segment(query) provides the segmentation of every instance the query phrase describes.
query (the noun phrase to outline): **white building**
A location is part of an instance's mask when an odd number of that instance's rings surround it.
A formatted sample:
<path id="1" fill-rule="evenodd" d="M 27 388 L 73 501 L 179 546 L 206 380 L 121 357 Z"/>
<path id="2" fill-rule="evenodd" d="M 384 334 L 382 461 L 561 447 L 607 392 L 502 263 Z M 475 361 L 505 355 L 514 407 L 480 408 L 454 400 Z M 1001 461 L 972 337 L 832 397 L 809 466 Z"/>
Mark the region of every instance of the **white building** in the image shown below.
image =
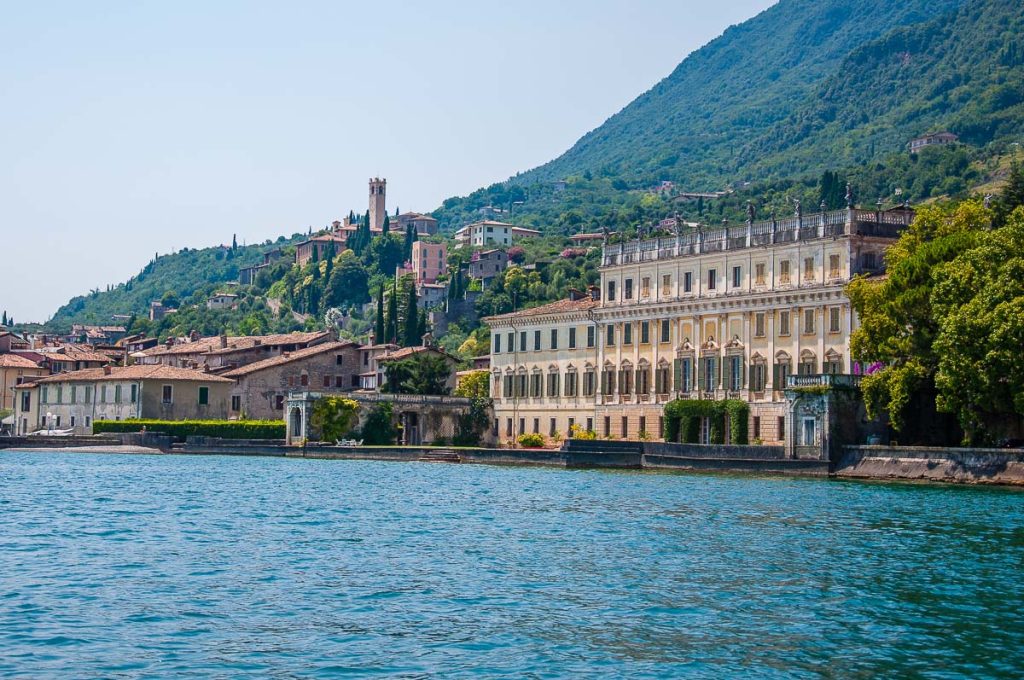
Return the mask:
<path id="1" fill-rule="evenodd" d="M 540 231 L 516 226 L 508 223 L 486 220 L 467 225 L 455 232 L 454 239 L 458 245 L 468 245 L 472 247 L 481 247 L 492 244 L 506 246 L 512 245 L 514 241 L 522 238 L 540 236 Z"/>

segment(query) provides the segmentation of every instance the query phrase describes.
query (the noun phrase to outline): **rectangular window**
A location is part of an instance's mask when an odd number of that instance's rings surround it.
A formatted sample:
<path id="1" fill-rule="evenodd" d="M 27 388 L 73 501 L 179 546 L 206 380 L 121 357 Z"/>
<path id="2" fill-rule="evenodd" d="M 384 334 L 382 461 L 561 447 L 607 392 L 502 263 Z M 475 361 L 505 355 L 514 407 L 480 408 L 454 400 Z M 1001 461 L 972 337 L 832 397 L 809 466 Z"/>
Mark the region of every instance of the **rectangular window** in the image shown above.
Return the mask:
<path id="1" fill-rule="evenodd" d="M 632 345 L 632 330 L 633 326 L 632 322 L 628 322 L 623 324 L 623 345 Z"/>
<path id="2" fill-rule="evenodd" d="M 77 386 L 71 384 L 70 388 L 70 403 L 74 405 L 77 401 Z"/>
<path id="3" fill-rule="evenodd" d="M 541 351 L 541 330 L 535 330 L 534 335 L 534 351 Z"/>
<path id="4" fill-rule="evenodd" d="M 616 293 L 616 282 L 613 280 L 609 280 L 607 283 L 607 297 L 606 295 L 608 301 L 615 301 Z"/>
<path id="5" fill-rule="evenodd" d="M 661 322 L 661 334 L 660 341 L 663 343 L 667 343 L 671 342 L 671 322 L 667 319 L 663 319 Z"/>
<path id="6" fill-rule="evenodd" d="M 305 387 L 309 385 L 309 377 L 307 373 L 303 372 L 300 376 L 300 386 Z"/>
<path id="7" fill-rule="evenodd" d="M 533 373 L 530 378 L 530 396 L 536 398 L 542 397 L 542 386 L 542 375 L 539 373 Z"/>
<path id="8" fill-rule="evenodd" d="M 761 435 L 761 427 L 760 416 L 754 416 L 752 420 L 753 420 L 753 439 L 760 439 Z"/>
<path id="9" fill-rule="evenodd" d="M 693 279 L 692 272 L 685 272 L 684 275 L 683 285 L 684 293 L 688 293 L 692 292 L 692 283 Z"/>
<path id="10" fill-rule="evenodd" d="M 57 389 L 57 393 L 56 404 L 63 404 L 63 386 L 58 384 Z"/>
<path id="11" fill-rule="evenodd" d="M 519 340 L 519 351 L 523 352 L 527 351 L 527 332 L 521 330 Z"/>
<path id="12" fill-rule="evenodd" d="M 606 438 L 611 436 L 611 426 L 610 422 L 611 420 L 610 416 L 604 416 L 603 423 L 603 434 Z"/>
<path id="13" fill-rule="evenodd" d="M 85 386 L 85 403 L 92 403 L 93 397 L 93 388 L 90 386 Z"/>
<path id="14" fill-rule="evenodd" d="M 646 433 L 646 416 L 640 416 L 639 421 L 639 433 Z"/>
<path id="15" fill-rule="evenodd" d="M 757 363 L 750 366 L 750 382 L 749 386 L 751 391 L 756 392 L 763 392 L 764 390 L 766 377 L 766 365 L 763 363 Z"/>
<path id="16" fill-rule="evenodd" d="M 649 321 L 645 320 L 641 321 L 640 328 L 640 332 L 641 336 L 640 340 L 641 344 L 647 344 L 650 342 L 649 335 Z"/>
<path id="17" fill-rule="evenodd" d="M 779 264 L 779 280 L 781 284 L 790 284 L 790 260 L 782 260 Z"/>
<path id="18" fill-rule="evenodd" d="M 241 409 L 241 395 L 233 395 L 231 398 L 231 410 L 238 413 Z"/>
<path id="19" fill-rule="evenodd" d="M 340 354 L 336 355 L 336 366 L 343 366 L 344 356 Z"/>
<path id="20" fill-rule="evenodd" d="M 198 389 L 198 405 L 209 405 L 209 388 L 206 386 L 200 386 Z"/>
<path id="21" fill-rule="evenodd" d="M 803 332 L 805 334 L 813 334 L 815 331 L 815 309 L 812 308 L 804 310 L 803 319 L 804 317 Z"/>
<path id="22" fill-rule="evenodd" d="M 280 410 L 278 411 L 284 410 L 285 402 L 285 395 L 275 395 L 274 406 L 275 410 Z"/>
<path id="23" fill-rule="evenodd" d="M 133 383 L 130 387 L 130 399 L 131 403 L 136 403 L 138 400 L 138 385 Z"/>
<path id="24" fill-rule="evenodd" d="M 708 269 L 708 290 L 715 290 L 717 285 L 717 273 L 715 269 Z"/>
<path id="25" fill-rule="evenodd" d="M 863 269 L 870 270 L 874 270 L 876 267 L 876 257 L 874 253 L 864 253 L 862 256 L 862 265 Z"/>
<path id="26" fill-rule="evenodd" d="M 661 294 L 663 297 L 667 297 L 671 295 L 671 275 L 666 274 L 662 276 L 662 281 Z"/>
<path id="27" fill-rule="evenodd" d="M 91 427 L 91 417 L 86 415 L 85 420 L 85 427 Z"/>
<path id="28" fill-rule="evenodd" d="M 840 277 L 840 256 L 837 254 L 833 254 L 829 256 L 829 277 L 833 279 Z"/>
<path id="29" fill-rule="evenodd" d="M 114 401 L 117 405 L 121 403 L 122 395 L 122 385 L 115 385 Z"/>
<path id="30" fill-rule="evenodd" d="M 107 395 L 107 385 L 102 385 L 100 392 L 100 402 L 104 404 L 108 402 Z"/>
<path id="31" fill-rule="evenodd" d="M 743 370 L 742 357 L 738 356 L 731 356 L 729 360 L 728 388 L 732 391 L 737 391 L 742 389 L 743 375 Z"/>
<path id="32" fill-rule="evenodd" d="M 765 263 L 757 263 L 755 266 L 755 285 L 765 285 Z"/>
<path id="33" fill-rule="evenodd" d="M 586 431 L 591 432 L 593 431 L 593 418 L 589 416 L 586 420 Z"/>
<path id="34" fill-rule="evenodd" d="M 169 404 L 173 403 L 173 387 L 170 385 L 162 385 L 162 404 Z"/>
<path id="35" fill-rule="evenodd" d="M 778 334 L 781 336 L 790 336 L 790 312 L 786 311 L 781 311 L 779 314 L 779 330 Z"/>
<path id="36" fill-rule="evenodd" d="M 518 432 L 521 434 L 525 432 L 525 418 L 520 417 L 518 423 Z"/>
<path id="37" fill-rule="evenodd" d="M 658 439 L 664 439 L 665 434 L 664 423 L 664 417 L 659 415 L 658 420 Z"/>
<path id="38" fill-rule="evenodd" d="M 804 259 L 804 281 L 812 281 L 815 279 L 814 262 L 814 257 L 808 257 Z"/>
<path id="39" fill-rule="evenodd" d="M 331 386 L 331 377 L 327 375 L 323 376 L 323 387 L 326 388 L 330 388 Z"/>
<path id="40" fill-rule="evenodd" d="M 611 347 L 615 345 L 615 326 L 612 324 L 608 324 L 606 327 L 606 347 Z"/>
<path id="41" fill-rule="evenodd" d="M 633 297 L 633 282 L 632 278 L 626 278 L 624 284 L 624 300 L 631 300 Z"/>
<path id="42" fill-rule="evenodd" d="M 567 372 L 565 377 L 564 394 L 568 397 L 574 397 L 577 395 L 578 381 L 578 374 L 575 372 Z"/>
<path id="43" fill-rule="evenodd" d="M 588 370 L 584 375 L 583 392 L 584 396 L 593 396 L 595 393 L 595 372 L 592 370 Z"/>
<path id="44" fill-rule="evenodd" d="M 558 329 L 551 329 L 550 334 L 550 349 L 554 350 L 558 349 Z"/>
<path id="45" fill-rule="evenodd" d="M 773 377 L 773 389 L 777 391 L 781 391 L 785 389 L 788 376 L 791 374 L 791 365 L 789 360 L 782 360 L 775 363 L 775 373 Z"/>
<path id="46" fill-rule="evenodd" d="M 511 437 L 513 433 L 513 424 L 512 418 L 506 418 L 506 436 Z"/>
<path id="47" fill-rule="evenodd" d="M 606 368 L 602 373 L 602 392 L 605 396 L 609 396 L 615 394 L 615 370 L 612 368 Z"/>
<path id="48" fill-rule="evenodd" d="M 568 417 L 567 430 L 567 434 L 571 433 L 575 424 L 575 419 L 574 417 L 570 417 L 569 419 Z"/>
<path id="49" fill-rule="evenodd" d="M 623 438 L 627 438 L 629 429 L 628 426 L 628 416 L 621 416 L 621 434 Z"/>
<path id="50" fill-rule="evenodd" d="M 732 288 L 740 288 L 742 284 L 742 271 L 740 266 L 734 266 L 732 270 Z"/>
<path id="51" fill-rule="evenodd" d="M 72 415 L 71 417 L 70 415 L 70 425 L 73 429 L 74 428 L 76 424 L 76 417 Z"/>
<path id="52" fill-rule="evenodd" d="M 568 330 L 568 345 L 569 349 L 576 349 L 576 327 L 570 327 Z"/>
<path id="53" fill-rule="evenodd" d="M 587 327 L 587 348 L 594 348 L 596 343 L 596 327 L 591 325 Z"/>
<path id="54" fill-rule="evenodd" d="M 496 354 L 501 352 L 501 338 L 500 334 L 495 333 L 493 337 L 493 352 Z"/>
<path id="55" fill-rule="evenodd" d="M 829 308 L 829 329 L 831 333 L 839 333 L 841 329 L 840 314 L 841 310 L 837 307 Z"/>
<path id="56" fill-rule="evenodd" d="M 549 423 L 549 431 L 548 435 L 553 437 L 556 432 L 557 422 L 556 418 L 550 418 Z"/>
<path id="57" fill-rule="evenodd" d="M 40 404 L 49 404 L 48 395 L 48 388 L 45 386 L 43 386 L 41 392 Z"/>
<path id="58" fill-rule="evenodd" d="M 641 298 L 646 298 L 650 296 L 650 277 L 642 277 L 641 282 Z"/>
<path id="59" fill-rule="evenodd" d="M 755 337 L 765 337 L 765 313 L 761 312 L 755 313 Z"/>
<path id="60" fill-rule="evenodd" d="M 548 386 L 547 397 L 558 397 L 559 395 L 560 374 L 556 372 L 548 374 Z"/>
<path id="61" fill-rule="evenodd" d="M 515 343 L 515 333 L 510 331 L 507 335 L 507 340 L 508 352 L 516 352 Z"/>
<path id="62" fill-rule="evenodd" d="M 537 435 L 540 431 L 540 419 L 535 417 L 532 422 L 532 432 Z"/>

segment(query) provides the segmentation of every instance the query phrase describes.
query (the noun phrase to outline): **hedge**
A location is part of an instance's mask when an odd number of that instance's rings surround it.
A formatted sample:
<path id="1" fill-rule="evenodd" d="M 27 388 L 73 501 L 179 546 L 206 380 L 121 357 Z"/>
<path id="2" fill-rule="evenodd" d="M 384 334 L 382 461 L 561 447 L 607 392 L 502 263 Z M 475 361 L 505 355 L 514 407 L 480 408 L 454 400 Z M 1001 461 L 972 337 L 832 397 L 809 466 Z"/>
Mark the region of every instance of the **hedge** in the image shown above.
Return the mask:
<path id="1" fill-rule="evenodd" d="M 744 445 L 748 443 L 748 427 L 749 405 L 741 400 L 726 400 L 722 401 L 677 399 L 667 403 L 664 410 L 666 421 L 665 440 L 671 442 L 699 443 L 701 418 L 710 418 L 710 444 L 725 444 L 725 419 L 729 417 L 729 427 L 731 443 Z"/>
<path id="2" fill-rule="evenodd" d="M 195 420 L 173 421 L 142 419 L 131 419 L 120 421 L 94 421 L 93 432 L 97 434 L 104 433 L 138 433 L 144 426 L 148 432 L 160 433 L 183 439 L 189 436 L 205 436 L 229 439 L 284 439 L 286 435 L 285 421 L 277 421 L 241 420 L 237 421 L 217 420 Z"/>

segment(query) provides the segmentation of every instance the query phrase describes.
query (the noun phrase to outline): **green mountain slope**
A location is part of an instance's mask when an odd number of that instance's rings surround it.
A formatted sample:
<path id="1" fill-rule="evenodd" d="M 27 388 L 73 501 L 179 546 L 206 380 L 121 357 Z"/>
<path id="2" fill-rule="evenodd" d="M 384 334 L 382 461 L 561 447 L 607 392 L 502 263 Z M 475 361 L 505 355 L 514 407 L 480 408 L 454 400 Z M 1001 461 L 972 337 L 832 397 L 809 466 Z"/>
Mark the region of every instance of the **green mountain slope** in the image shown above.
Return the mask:
<path id="1" fill-rule="evenodd" d="M 448 199 L 434 214 L 446 229 L 476 218 L 480 207 L 522 201 L 517 219 L 556 232 L 599 221 L 620 227 L 631 220 L 649 218 L 638 207 L 638 192 L 662 180 L 673 180 L 682 190 L 707 191 L 741 184 L 817 176 L 826 169 L 864 174 L 861 168 L 904 153 L 908 139 L 933 130 L 950 129 L 975 148 L 1024 134 L 1024 3 L 1007 0 L 858 0 L 783 0 L 753 19 L 734 27 L 684 60 L 674 72 L 551 162 L 463 198 Z M 565 179 L 599 198 L 581 201 L 574 191 L 555 193 L 550 183 Z M 565 219 L 566 211 L 582 210 L 581 219 Z"/>

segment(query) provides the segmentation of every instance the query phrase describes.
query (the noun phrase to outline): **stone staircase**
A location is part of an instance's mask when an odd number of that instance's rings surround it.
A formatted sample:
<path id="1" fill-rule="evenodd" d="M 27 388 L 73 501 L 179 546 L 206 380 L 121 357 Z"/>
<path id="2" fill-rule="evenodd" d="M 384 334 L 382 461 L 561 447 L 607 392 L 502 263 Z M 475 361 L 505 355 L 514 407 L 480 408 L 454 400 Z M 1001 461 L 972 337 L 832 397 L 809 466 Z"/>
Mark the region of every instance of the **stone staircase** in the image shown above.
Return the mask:
<path id="1" fill-rule="evenodd" d="M 446 463 L 461 463 L 461 457 L 455 451 L 444 449 L 439 450 L 427 450 L 417 459 L 421 462 Z"/>

